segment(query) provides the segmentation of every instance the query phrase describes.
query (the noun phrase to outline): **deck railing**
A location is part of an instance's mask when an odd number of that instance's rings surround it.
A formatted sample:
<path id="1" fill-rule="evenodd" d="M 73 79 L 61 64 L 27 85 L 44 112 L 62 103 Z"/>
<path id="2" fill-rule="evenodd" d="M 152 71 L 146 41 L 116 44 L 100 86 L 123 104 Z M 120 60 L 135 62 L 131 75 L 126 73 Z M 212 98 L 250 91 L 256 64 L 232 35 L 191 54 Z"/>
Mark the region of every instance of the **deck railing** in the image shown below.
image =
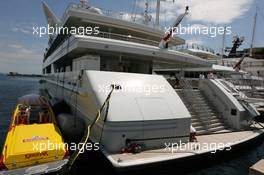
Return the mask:
<path id="1" fill-rule="evenodd" d="M 128 16 L 126 13 L 122 12 L 118 12 L 106 9 L 104 9 L 100 8 L 100 12 L 102 12 L 102 15 L 110 17 L 117 19 L 124 20 L 132 22 L 149 26 L 155 28 L 157 28 L 154 21 L 151 21 L 147 23 L 147 24 L 143 22 L 142 17 L 138 17 L 137 15 L 132 16 Z M 63 22 L 65 19 L 66 21 L 66 16 L 68 11 L 73 9 L 75 10 L 84 11 L 82 12 L 87 12 L 90 6 L 82 6 L 79 4 L 74 3 L 70 3 L 66 9 L 62 17 Z"/>
<path id="2" fill-rule="evenodd" d="M 177 50 L 181 50 L 192 49 L 208 52 L 214 54 L 215 54 L 214 50 L 211 48 L 201 45 L 193 43 L 185 43 L 187 44 L 175 46 L 176 51 Z"/>
<path id="3" fill-rule="evenodd" d="M 157 41 L 147 39 L 136 37 L 129 35 L 125 35 L 113 33 L 105 32 L 99 32 L 99 33 L 95 35 L 96 34 L 91 35 L 87 35 L 85 36 L 90 36 L 95 37 L 102 38 L 115 39 L 113 40 L 127 41 L 142 44 L 154 46 L 158 46 L 159 44 L 159 42 Z M 55 50 L 66 41 L 70 38 L 70 34 L 69 36 L 64 38 L 58 45 L 57 43 L 57 47 L 52 50 Z M 44 57 L 50 56 L 45 54 L 47 54 L 47 50 L 44 55 L 46 56 Z"/>
<path id="4" fill-rule="evenodd" d="M 99 34 L 95 35 L 91 35 L 91 36 L 103 38 L 115 39 L 116 40 L 128 41 L 137 43 L 150 45 L 157 46 L 159 45 L 159 42 L 157 41 L 147 39 L 136 37 L 129 35 L 125 35 L 113 33 L 105 32 L 99 32 Z"/>
<path id="5" fill-rule="evenodd" d="M 156 41 L 145 39 L 128 35 L 124 35 L 112 33 L 105 32 L 101 32 L 97 35 L 91 35 L 97 37 L 109 38 L 118 40 L 129 41 L 137 43 L 146 44 L 151 45 L 158 46 L 159 43 Z M 154 22 L 150 22 L 147 24 L 145 24 L 141 21 L 143 20 L 135 20 L 135 17 L 131 17 L 127 18 L 124 13 L 120 12 L 115 12 L 111 10 L 107 10 L 99 8 L 102 13 L 102 15 L 114 18 L 128 21 L 140 24 L 149 26 L 155 28 L 158 26 L 154 25 Z M 80 11 L 87 12 L 89 7 L 90 6 L 86 6 L 84 7 L 79 4 L 74 3 L 70 3 L 67 7 L 62 17 L 62 24 L 64 24 L 66 19 L 68 19 L 66 17 L 69 10 L 76 9 Z M 49 45 L 51 45 L 55 38 L 49 40 Z M 71 36 L 67 36 L 64 40 L 62 40 L 60 44 L 62 43 L 70 37 Z M 48 51 L 48 48 L 44 55 L 45 58 L 51 54 L 47 55 Z"/>

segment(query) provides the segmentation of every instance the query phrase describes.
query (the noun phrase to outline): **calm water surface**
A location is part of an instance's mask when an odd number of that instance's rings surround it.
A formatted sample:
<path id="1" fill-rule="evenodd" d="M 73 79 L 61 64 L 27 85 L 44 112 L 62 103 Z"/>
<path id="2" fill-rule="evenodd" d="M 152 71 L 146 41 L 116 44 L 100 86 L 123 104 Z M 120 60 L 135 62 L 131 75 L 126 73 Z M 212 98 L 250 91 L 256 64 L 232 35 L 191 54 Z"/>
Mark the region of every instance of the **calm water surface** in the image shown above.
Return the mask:
<path id="1" fill-rule="evenodd" d="M 9 125 L 12 114 L 18 97 L 31 93 L 38 93 L 38 79 L 20 78 L 11 78 L 0 76 L 0 148 L 2 151 L 2 146 L 5 139 L 6 132 Z M 264 157 L 264 141 L 255 145 L 246 151 L 240 152 L 242 153 L 226 160 L 216 163 L 200 170 L 197 170 L 193 172 L 189 172 L 188 174 L 199 175 L 205 175 L 209 174 L 220 175 L 248 175 L 248 168 L 256 162 Z M 99 174 L 111 174 L 107 168 L 101 168 L 97 168 L 98 164 L 99 166 L 104 167 L 104 161 L 96 155 L 94 156 L 81 156 L 77 163 L 75 170 L 76 174 L 81 174 L 82 170 L 88 172 L 90 170 L 97 171 L 92 175 Z M 177 173 L 177 169 L 166 169 L 162 170 L 162 167 L 159 171 L 155 171 L 155 173 L 150 173 L 153 175 L 173 175 Z M 87 159 L 83 157 L 93 157 Z M 211 160 L 204 160 L 205 162 Z M 140 173 L 144 175 L 144 172 Z"/>

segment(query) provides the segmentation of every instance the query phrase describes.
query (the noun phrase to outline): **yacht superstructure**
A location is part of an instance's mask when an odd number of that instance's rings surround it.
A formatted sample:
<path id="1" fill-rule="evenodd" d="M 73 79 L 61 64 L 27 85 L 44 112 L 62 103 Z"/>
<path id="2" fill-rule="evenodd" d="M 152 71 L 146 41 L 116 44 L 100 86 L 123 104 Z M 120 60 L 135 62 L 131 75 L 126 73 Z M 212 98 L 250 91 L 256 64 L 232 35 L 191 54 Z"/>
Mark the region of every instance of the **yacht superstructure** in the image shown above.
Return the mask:
<path id="1" fill-rule="evenodd" d="M 49 45 L 45 53 L 42 67 L 44 78 L 41 82 L 41 91 L 54 103 L 65 102 L 70 109 L 73 118 L 65 118 L 70 122 L 77 117 L 87 126 L 93 121 L 100 107 L 104 104 L 108 94 L 113 90 L 106 109 L 101 113 L 101 117 L 92 130 L 91 141 L 100 143 L 100 149 L 111 163 L 116 167 L 127 167 L 170 160 L 180 158 L 181 156 L 172 157 L 169 153 L 165 153 L 161 156 L 129 158 L 119 153 L 128 147 L 137 145 L 137 149 L 144 152 L 155 149 L 163 149 L 165 143 L 189 143 L 190 129 L 192 121 L 192 112 L 184 101 L 184 97 L 171 86 L 164 76 L 153 74 L 153 69 L 175 68 L 180 69 L 188 67 L 211 67 L 212 63 L 199 57 L 170 49 L 162 49 L 158 47 L 164 32 L 159 29 L 146 25 L 120 19 L 114 15 L 109 16 L 102 10 L 94 7 L 71 4 L 66 10 L 61 20 L 55 20 L 49 7 L 44 2 L 43 7 L 49 22 L 65 27 L 98 27 L 99 33 L 90 35 L 74 34 L 59 34 L 50 36 Z M 225 85 L 215 80 L 203 80 L 200 86 L 210 99 L 219 98 L 215 103 L 219 112 L 225 111 L 223 115 L 219 117 L 228 127 L 215 130 L 205 128 L 202 134 L 243 129 L 250 117 L 246 115 L 247 111 L 234 96 L 229 94 L 233 92 L 225 89 Z M 171 45 L 177 45 L 184 44 L 184 40 L 178 37 L 173 37 L 170 42 Z M 204 121 L 200 113 L 196 113 L 200 123 Z M 188 85 L 183 81 L 184 86 L 188 91 Z M 207 118 L 212 116 L 204 116 Z"/>

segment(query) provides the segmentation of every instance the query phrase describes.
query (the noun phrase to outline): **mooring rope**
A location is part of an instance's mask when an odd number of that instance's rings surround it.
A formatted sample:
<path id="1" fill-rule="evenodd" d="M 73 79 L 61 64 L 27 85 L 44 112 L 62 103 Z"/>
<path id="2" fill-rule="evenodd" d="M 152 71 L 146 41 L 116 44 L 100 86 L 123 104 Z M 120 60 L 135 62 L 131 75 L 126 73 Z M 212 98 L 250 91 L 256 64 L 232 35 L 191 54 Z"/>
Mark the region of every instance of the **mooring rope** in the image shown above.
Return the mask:
<path id="1" fill-rule="evenodd" d="M 77 151 L 73 153 L 73 154 L 70 158 L 68 162 L 63 168 L 61 171 L 61 174 L 65 174 L 65 173 L 69 172 L 72 166 L 77 159 L 80 154 L 82 149 L 83 149 L 87 142 L 90 136 L 92 127 L 97 123 L 101 116 L 101 113 L 104 108 L 106 104 L 109 104 L 109 101 L 111 97 L 112 93 L 114 89 L 115 88 L 112 88 L 103 104 L 97 112 L 96 116 L 90 125 L 88 125 L 87 129 L 80 143 L 83 143 L 83 147 Z"/>

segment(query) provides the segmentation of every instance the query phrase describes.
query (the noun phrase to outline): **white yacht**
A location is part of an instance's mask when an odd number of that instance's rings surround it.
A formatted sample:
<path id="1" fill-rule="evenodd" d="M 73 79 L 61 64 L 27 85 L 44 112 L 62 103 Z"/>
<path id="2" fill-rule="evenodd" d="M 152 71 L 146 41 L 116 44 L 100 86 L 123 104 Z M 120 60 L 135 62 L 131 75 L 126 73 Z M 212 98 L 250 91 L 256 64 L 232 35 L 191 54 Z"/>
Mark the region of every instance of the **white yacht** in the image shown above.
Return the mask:
<path id="1" fill-rule="evenodd" d="M 255 58 L 246 57 L 242 64 L 241 65 L 241 69 L 249 73 L 254 76 L 262 78 L 264 77 L 264 60 L 262 59 L 253 59 Z M 227 66 L 231 66 L 235 64 L 239 59 L 240 58 L 227 58 L 223 59 L 223 64 Z"/>
<path id="2" fill-rule="evenodd" d="M 211 67 L 212 63 L 196 56 L 170 49 L 159 49 L 159 44 L 164 32 L 158 28 L 132 21 L 124 20 L 114 13 L 86 5 L 70 4 L 61 19 L 57 19 L 45 2 L 43 3 L 44 11 L 49 25 L 53 26 L 74 27 L 98 27 L 100 33 L 91 35 L 73 34 L 69 35 L 61 34 L 49 36 L 49 44 L 44 55 L 43 66 L 43 79 L 41 83 L 41 92 L 47 96 L 53 104 L 66 104 L 70 110 L 66 110 L 66 105 L 58 113 L 68 113 L 68 115 L 59 115 L 59 121 L 67 121 L 62 124 L 68 134 L 75 133 L 75 129 L 81 129 L 81 122 L 86 126 L 95 120 L 99 109 L 107 102 L 106 108 L 101 113 L 101 117 L 91 130 L 90 140 L 95 143 L 99 141 L 101 151 L 114 167 L 119 168 L 131 167 L 179 159 L 186 157 L 209 153 L 215 149 L 224 149 L 226 145 L 220 147 L 200 150 L 191 149 L 172 154 L 170 150 L 165 149 L 166 143 L 173 143 L 178 144 L 182 143 L 189 144 L 190 130 L 191 124 L 198 132 L 198 143 L 214 143 L 214 133 L 218 133 L 218 138 L 215 142 L 222 142 L 232 146 L 259 136 L 263 132 L 243 131 L 252 125 L 248 122 L 258 113 L 250 108 L 253 113 L 249 114 L 249 108 L 245 108 L 235 93 L 219 80 L 205 79 L 200 82 L 199 90 L 190 90 L 188 84 L 182 79 L 183 84 L 185 88 L 181 91 L 176 91 L 169 83 L 165 77 L 154 73 L 153 69 L 196 67 Z M 184 44 L 184 40 L 178 37 L 173 37 L 169 45 L 179 45 Z M 110 93 L 111 99 L 105 101 Z M 201 104 L 206 107 L 209 103 L 208 108 L 202 108 Z M 214 115 L 207 111 L 213 110 Z M 254 124 L 255 129 L 260 127 Z M 152 155 L 153 151 L 158 153 Z"/>

